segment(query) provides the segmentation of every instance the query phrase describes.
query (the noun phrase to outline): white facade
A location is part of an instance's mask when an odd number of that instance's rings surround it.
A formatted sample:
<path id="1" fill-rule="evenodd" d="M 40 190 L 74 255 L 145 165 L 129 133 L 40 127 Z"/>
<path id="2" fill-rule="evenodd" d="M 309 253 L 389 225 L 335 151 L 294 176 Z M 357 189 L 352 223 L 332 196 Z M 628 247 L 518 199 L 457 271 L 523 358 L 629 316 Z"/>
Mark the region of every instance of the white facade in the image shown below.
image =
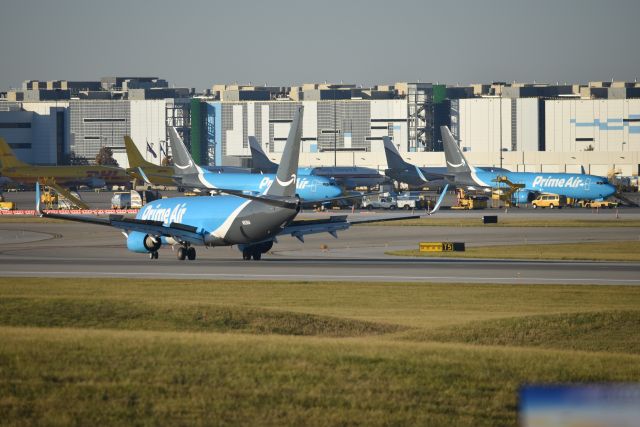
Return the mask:
<path id="1" fill-rule="evenodd" d="M 407 101 L 402 99 L 397 100 L 373 100 L 370 102 L 371 130 L 371 137 L 378 138 L 385 136 L 391 136 L 394 143 L 401 153 L 408 153 L 408 131 L 407 120 L 408 114 Z M 372 144 L 372 152 L 374 149 L 375 144 Z M 386 120 L 394 120 L 392 121 L 384 121 Z"/>
<path id="2" fill-rule="evenodd" d="M 539 135 L 538 98 L 522 98 L 514 99 L 495 97 L 480 98 L 460 99 L 458 118 L 460 144 L 464 151 L 493 153 L 499 164 L 499 153 L 511 151 L 537 151 L 539 146 Z"/>
<path id="3" fill-rule="evenodd" d="M 169 100 L 130 100 L 130 136 L 136 145 L 143 157 L 148 161 L 158 164 L 164 155 L 161 153 L 160 146 L 166 147 L 166 126 L 167 120 L 166 105 Z M 129 167 L 126 152 L 122 151 L 114 152 L 114 157 L 118 162 L 121 167 Z M 156 155 L 156 159 L 147 149 L 147 141 Z"/>
<path id="4" fill-rule="evenodd" d="M 640 151 L 640 99 L 573 99 L 569 100 L 545 100 L 545 129 L 546 151 L 555 152 L 578 152 L 588 150 L 608 152 Z"/>
<path id="5" fill-rule="evenodd" d="M 30 122 L 30 128 L 4 128 L 0 133 L 13 148 L 14 152 L 19 159 L 28 163 L 40 165 L 55 165 L 58 161 L 57 148 L 59 144 L 68 144 L 68 124 L 66 108 L 68 107 L 68 102 L 61 101 L 53 102 L 25 102 L 21 104 L 23 111 L 5 112 L 0 120 L 6 123 L 15 121 L 20 122 Z M 56 115 L 58 111 L 66 117 L 62 122 L 65 127 L 59 135 L 57 127 L 58 123 Z"/>

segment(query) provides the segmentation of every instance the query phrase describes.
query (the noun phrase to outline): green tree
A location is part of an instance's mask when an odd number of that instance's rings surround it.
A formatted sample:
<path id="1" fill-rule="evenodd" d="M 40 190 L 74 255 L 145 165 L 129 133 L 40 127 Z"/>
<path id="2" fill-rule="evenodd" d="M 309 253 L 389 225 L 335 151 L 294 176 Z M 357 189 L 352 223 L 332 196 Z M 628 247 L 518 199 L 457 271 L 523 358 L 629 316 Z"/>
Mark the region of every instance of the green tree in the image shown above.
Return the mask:
<path id="1" fill-rule="evenodd" d="M 113 157 L 113 152 L 111 148 L 107 147 L 102 147 L 96 156 L 95 161 L 97 165 L 112 166 L 118 166 L 117 161 Z"/>

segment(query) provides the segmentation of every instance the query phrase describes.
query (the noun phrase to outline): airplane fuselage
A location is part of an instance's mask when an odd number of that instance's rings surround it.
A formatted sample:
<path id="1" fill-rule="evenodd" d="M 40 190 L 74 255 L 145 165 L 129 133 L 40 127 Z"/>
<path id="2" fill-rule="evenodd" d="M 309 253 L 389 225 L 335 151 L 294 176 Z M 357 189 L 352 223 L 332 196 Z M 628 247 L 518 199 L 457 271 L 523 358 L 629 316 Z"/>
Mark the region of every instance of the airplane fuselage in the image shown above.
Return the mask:
<path id="1" fill-rule="evenodd" d="M 14 181 L 26 184 L 33 184 L 39 180 L 41 181 L 46 178 L 53 178 L 57 184 L 65 185 L 74 184 L 125 184 L 132 180 L 123 169 L 115 167 L 101 166 L 29 166 L 27 167 L 6 167 L 1 170 L 2 175 L 9 178 Z"/>
<path id="2" fill-rule="evenodd" d="M 204 173 L 188 175 L 182 178 L 182 186 L 197 185 L 213 189 L 219 188 L 230 189 L 257 194 L 263 194 L 270 186 L 276 176 L 275 174 L 260 174 L 208 173 Z M 327 178 L 308 175 L 297 176 L 296 185 L 296 192 L 300 198 L 306 201 L 320 201 L 327 198 L 331 198 L 340 196 L 341 190 L 336 184 Z"/>
<path id="3" fill-rule="evenodd" d="M 297 215 L 297 210 L 266 205 L 262 203 L 233 196 L 215 196 L 185 197 L 158 200 L 142 206 L 135 219 L 157 221 L 161 221 L 164 227 L 169 227 L 173 222 L 197 228 L 195 232 L 203 236 L 203 244 L 210 246 L 221 246 L 252 243 L 273 238 Z"/>
<path id="4" fill-rule="evenodd" d="M 472 179 L 462 180 L 456 180 L 456 184 L 474 185 L 484 187 L 498 187 L 499 185 L 496 181 L 497 177 L 503 176 L 515 184 L 524 184 L 523 190 L 536 193 L 545 193 L 556 194 L 576 199 L 593 200 L 604 199 L 616 193 L 616 188 L 607 182 L 605 178 L 598 176 L 582 174 L 560 173 L 503 172 L 488 172 L 477 169 L 470 174 Z"/>

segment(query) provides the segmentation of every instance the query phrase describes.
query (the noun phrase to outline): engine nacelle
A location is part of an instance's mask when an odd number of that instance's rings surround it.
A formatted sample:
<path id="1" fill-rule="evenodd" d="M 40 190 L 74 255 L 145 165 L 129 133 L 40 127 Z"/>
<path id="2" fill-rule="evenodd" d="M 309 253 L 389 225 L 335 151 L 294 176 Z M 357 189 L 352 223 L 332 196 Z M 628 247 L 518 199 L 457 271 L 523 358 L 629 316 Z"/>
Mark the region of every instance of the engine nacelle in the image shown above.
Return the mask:
<path id="1" fill-rule="evenodd" d="M 536 193 L 529 191 L 525 191 L 519 190 L 521 191 L 518 191 L 512 195 L 512 202 L 515 204 L 524 204 L 528 203 L 534 199 L 535 199 L 536 195 Z"/>
<path id="2" fill-rule="evenodd" d="M 127 238 L 127 247 L 130 251 L 140 253 L 148 253 L 156 251 L 160 248 L 162 243 L 160 239 L 138 231 L 130 232 Z"/>

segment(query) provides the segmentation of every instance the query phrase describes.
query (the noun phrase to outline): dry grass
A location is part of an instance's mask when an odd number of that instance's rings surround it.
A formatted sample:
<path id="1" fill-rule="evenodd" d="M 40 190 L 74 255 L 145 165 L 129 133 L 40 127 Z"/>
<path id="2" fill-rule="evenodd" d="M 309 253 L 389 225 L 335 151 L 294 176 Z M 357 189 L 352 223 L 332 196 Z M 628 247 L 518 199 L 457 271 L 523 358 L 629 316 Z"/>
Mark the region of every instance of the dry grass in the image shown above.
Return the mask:
<path id="1" fill-rule="evenodd" d="M 640 331 L 639 318 L 640 288 L 630 287 L 350 283 L 170 281 L 94 279 L 7 279 L 0 279 L 0 421 L 13 425 L 56 424 L 95 425 L 149 424 L 210 425 L 516 425 L 517 391 L 522 383 L 640 382 Z"/>

